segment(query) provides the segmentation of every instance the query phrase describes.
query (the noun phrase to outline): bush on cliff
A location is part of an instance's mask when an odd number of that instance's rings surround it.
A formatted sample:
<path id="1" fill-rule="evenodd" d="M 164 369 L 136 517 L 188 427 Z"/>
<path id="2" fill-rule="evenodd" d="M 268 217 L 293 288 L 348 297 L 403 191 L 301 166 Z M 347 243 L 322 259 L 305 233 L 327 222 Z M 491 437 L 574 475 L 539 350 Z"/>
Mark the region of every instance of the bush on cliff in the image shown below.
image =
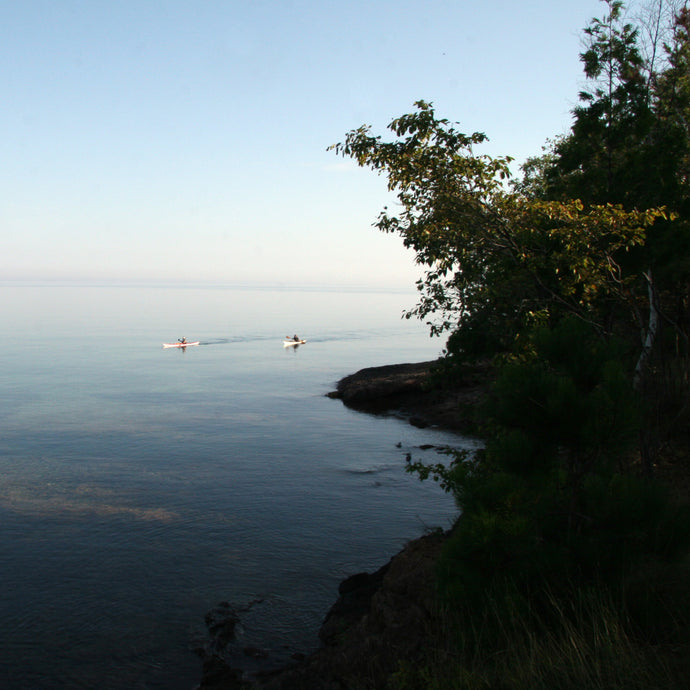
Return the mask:
<path id="1" fill-rule="evenodd" d="M 655 617 L 649 594 L 657 584 L 652 581 L 639 588 L 639 573 L 681 560 L 690 543 L 690 516 L 687 509 L 670 503 L 664 490 L 648 477 L 637 474 L 630 460 L 638 428 L 639 410 L 636 398 L 621 365 L 622 354 L 614 344 L 604 344 L 583 323 L 566 320 L 554 328 L 539 328 L 531 335 L 519 357 L 513 357 L 501 367 L 485 410 L 487 447 L 476 459 L 455 454 L 450 464 L 408 466 L 422 478 L 432 476 L 454 496 L 461 513 L 449 537 L 439 562 L 440 590 L 450 611 L 456 610 L 463 650 L 481 654 L 491 639 L 494 652 L 525 627 L 531 635 L 559 637 L 570 626 L 580 625 L 567 603 L 595 593 L 607 604 L 589 612 L 589 627 L 605 624 L 591 619 L 615 612 L 618 625 L 626 625 L 626 635 L 650 629 L 648 617 Z M 687 630 L 690 608 L 682 612 Z M 666 616 L 666 610 L 659 606 L 657 616 Z M 646 604 L 637 596 L 646 590 Z"/>

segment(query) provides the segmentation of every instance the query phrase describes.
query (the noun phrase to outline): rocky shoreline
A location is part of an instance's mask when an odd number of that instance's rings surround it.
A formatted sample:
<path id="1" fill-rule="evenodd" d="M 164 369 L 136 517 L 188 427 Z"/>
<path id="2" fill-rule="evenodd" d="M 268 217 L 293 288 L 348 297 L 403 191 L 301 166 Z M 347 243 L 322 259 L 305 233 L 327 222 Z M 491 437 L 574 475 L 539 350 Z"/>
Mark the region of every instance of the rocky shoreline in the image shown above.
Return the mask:
<path id="1" fill-rule="evenodd" d="M 434 426 L 453 431 L 468 432 L 474 428 L 473 410 L 486 394 L 489 365 L 478 365 L 460 377 L 455 373 L 452 382 L 440 371 L 436 371 L 440 361 L 431 361 L 383 366 L 363 369 L 340 380 L 335 391 L 328 393 L 329 397 L 340 399 L 348 407 L 364 412 L 379 414 L 395 414 L 409 420 L 411 424 L 421 427 Z"/>
<path id="2" fill-rule="evenodd" d="M 273 670 L 266 659 L 265 670 L 246 677 L 243 669 L 231 667 L 223 650 L 232 646 L 235 626 L 240 622 L 242 613 L 224 602 L 206 616 L 209 640 L 198 652 L 204 662 L 200 690 L 262 689 L 267 690 L 322 690 L 385 686 L 388 678 L 397 671 L 401 660 L 410 661 L 420 652 L 435 610 L 434 583 L 434 566 L 445 538 L 444 533 L 436 532 L 412 541 L 377 572 L 355 574 L 340 583 L 337 600 L 328 613 L 319 632 L 321 647 L 308 656 L 295 659 L 293 665 Z M 339 381 L 335 390 L 328 397 L 339 399 L 350 408 L 374 414 L 395 414 L 420 427 L 434 426 L 466 433 L 472 428 L 471 414 L 465 414 L 486 394 L 485 373 L 475 371 L 472 376 L 441 388 L 429 386 L 436 362 L 422 362 L 364 369 Z M 256 655 L 260 650 L 243 650 L 248 658 Z"/>
<path id="3" fill-rule="evenodd" d="M 206 655 L 203 662 L 203 678 L 198 690 L 339 690 L 369 687 L 383 688 L 391 674 L 397 671 L 401 660 L 410 661 L 421 651 L 427 629 L 431 625 L 435 609 L 434 586 L 436 561 L 445 537 L 441 532 L 427 535 L 413 541 L 375 573 L 358 573 L 344 580 L 339 587 L 338 598 L 326 616 L 319 633 L 321 645 L 316 651 L 283 668 L 271 669 L 268 659 L 265 670 L 245 675 L 242 669 L 231 667 L 218 652 Z M 224 613 L 222 604 L 210 614 L 221 638 L 230 634 L 242 615 L 228 608 Z M 253 650 L 246 650 L 246 654 L 252 656 Z"/>

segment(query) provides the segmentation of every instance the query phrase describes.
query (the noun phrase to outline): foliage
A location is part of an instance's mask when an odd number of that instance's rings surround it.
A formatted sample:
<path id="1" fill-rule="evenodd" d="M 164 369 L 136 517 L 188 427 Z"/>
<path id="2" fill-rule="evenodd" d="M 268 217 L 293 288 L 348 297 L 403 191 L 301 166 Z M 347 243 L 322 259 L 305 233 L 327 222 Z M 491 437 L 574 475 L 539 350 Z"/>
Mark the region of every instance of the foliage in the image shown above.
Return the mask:
<path id="1" fill-rule="evenodd" d="M 640 407 L 620 359 L 625 357 L 617 343 L 602 341 L 582 322 L 570 317 L 554 328 L 538 327 L 531 335 L 520 357 L 510 358 L 500 370 L 487 406 L 486 450 L 478 460 L 456 455 L 450 464 L 425 465 L 412 462 L 408 468 L 423 479 L 432 476 L 454 496 L 462 513 L 447 543 L 439 565 L 442 589 L 451 601 L 471 600 L 481 607 L 487 587 L 497 587 L 501 581 L 531 592 L 538 603 L 545 583 L 557 593 L 569 582 L 615 583 L 649 559 L 674 559 L 690 544 L 690 520 L 685 513 L 671 507 L 664 492 L 652 482 L 638 478 L 630 472 L 628 451 L 636 441 Z"/>
<path id="2" fill-rule="evenodd" d="M 553 142 L 545 155 L 528 161 L 521 189 L 538 199 L 580 199 L 586 204 L 616 203 L 627 209 L 662 205 L 669 210 L 667 218 L 655 223 L 646 233 L 644 243 L 625 253 L 613 252 L 613 257 L 625 275 L 636 277 L 627 296 L 635 329 L 626 334 L 632 344 L 639 333 L 639 354 L 634 375 L 637 388 L 645 395 L 648 413 L 640 447 L 648 469 L 665 433 L 674 431 L 667 423 L 662 434 L 658 410 L 669 410 L 671 400 L 663 391 L 675 389 L 671 380 L 662 383 L 666 371 L 685 369 L 680 378 L 686 381 L 690 339 L 690 167 L 690 93 L 688 76 L 690 63 L 690 14 L 686 7 L 676 11 L 671 26 L 661 26 L 665 7 L 676 10 L 678 3 L 660 0 L 649 7 L 647 24 L 641 23 L 649 38 L 646 50 L 642 50 L 639 28 L 625 22 L 622 3 L 617 0 L 604 0 L 608 11 L 603 18 L 595 18 L 585 32 L 585 48 L 581 55 L 588 86 L 580 95 L 580 104 L 573 110 L 574 122 L 571 133 Z M 680 419 L 680 412 L 690 399 L 690 389 L 686 388 L 683 399 L 675 398 L 676 409 L 669 411 L 668 418 Z"/>
<path id="3" fill-rule="evenodd" d="M 551 197 L 555 194 L 564 198 L 579 198 L 585 203 L 623 203 L 634 200 L 626 206 L 651 205 L 645 198 L 644 173 L 648 164 L 647 158 L 635 144 L 648 134 L 652 121 L 647 84 L 643 69 L 643 61 L 638 48 L 638 30 L 622 20 L 623 3 L 618 0 L 604 0 L 608 13 L 602 18 L 594 18 L 585 31 L 586 48 L 580 56 L 590 88 L 579 93 L 581 104 L 573 110 L 574 122 L 571 135 L 563 138 L 556 144 L 557 163 L 547 173 Z"/>
<path id="4" fill-rule="evenodd" d="M 646 229 L 665 212 L 661 209 L 627 211 L 609 204 L 585 208 L 580 201 L 546 201 L 507 191 L 508 159 L 474 154 L 473 146 L 485 140 L 484 134 L 462 135 L 446 119 L 437 119 L 431 103 L 416 102 L 417 111 L 393 121 L 389 127 L 398 139 L 385 143 L 365 126 L 349 133 L 345 142 L 335 146 L 336 151 L 388 176 L 388 188 L 397 193 L 401 211 L 396 215 L 384 209 L 376 224 L 381 231 L 401 234 L 405 246 L 414 249 L 417 263 L 426 267 L 426 276 L 417 283 L 422 300 L 407 316 L 439 319 L 430 323 L 433 334 L 452 331 L 451 351 L 474 355 L 510 349 L 516 336 L 537 319 L 549 322 L 563 313 L 574 313 L 606 331 L 612 303 L 626 303 L 636 276 L 624 275 L 615 257 L 643 244 Z"/>
<path id="5" fill-rule="evenodd" d="M 690 16 L 685 8 L 675 16 L 674 27 L 664 48 L 666 55 L 663 71 L 657 71 L 654 57 L 647 63 L 642 59 L 638 29 L 623 21 L 622 2 L 605 0 L 609 13 L 601 19 L 595 18 L 585 32 L 586 45 L 581 57 L 590 88 L 580 93 L 580 104 L 573 111 L 574 123 L 570 134 L 555 141 L 543 157 L 529 161 L 526 172 L 531 190 L 543 198 L 581 199 L 585 204 L 617 203 L 628 209 L 665 205 L 679 219 L 674 223 L 657 223 L 647 238 L 644 249 L 635 253 L 639 272 L 654 270 L 658 292 L 688 290 L 677 281 L 687 281 L 690 274 L 690 241 L 687 215 L 689 210 L 688 184 L 690 92 L 688 88 L 688 68 Z M 662 52 L 659 46 L 651 55 Z"/>

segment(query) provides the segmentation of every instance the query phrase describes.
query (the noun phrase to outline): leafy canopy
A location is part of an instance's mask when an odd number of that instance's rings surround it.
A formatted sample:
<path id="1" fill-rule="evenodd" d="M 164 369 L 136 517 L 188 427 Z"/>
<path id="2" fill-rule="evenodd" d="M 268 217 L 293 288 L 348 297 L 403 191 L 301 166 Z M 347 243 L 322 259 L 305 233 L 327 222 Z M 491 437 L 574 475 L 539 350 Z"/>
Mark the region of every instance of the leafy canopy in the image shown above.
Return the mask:
<path id="1" fill-rule="evenodd" d="M 473 149 L 487 139 L 481 132 L 466 136 L 445 119 L 438 119 L 430 102 L 418 101 L 415 111 L 393 121 L 388 128 L 395 136 L 390 142 L 372 134 L 366 125 L 350 132 L 344 141 L 332 148 L 387 177 L 389 190 L 397 194 L 398 204 L 395 209 L 384 208 L 374 225 L 384 232 L 400 234 L 405 246 L 414 250 L 417 264 L 425 267 L 425 276 L 417 282 L 421 302 L 406 315 L 427 319 L 433 335 L 451 331 L 454 345 L 468 355 L 510 349 L 516 336 L 534 320 L 550 322 L 564 313 L 573 313 L 603 330 L 611 302 L 626 303 L 627 289 L 634 276 L 624 276 L 616 256 L 644 243 L 646 228 L 665 212 L 661 209 L 627 211 L 610 203 L 586 208 L 580 201 L 545 201 L 508 188 L 510 158 L 476 154 Z"/>

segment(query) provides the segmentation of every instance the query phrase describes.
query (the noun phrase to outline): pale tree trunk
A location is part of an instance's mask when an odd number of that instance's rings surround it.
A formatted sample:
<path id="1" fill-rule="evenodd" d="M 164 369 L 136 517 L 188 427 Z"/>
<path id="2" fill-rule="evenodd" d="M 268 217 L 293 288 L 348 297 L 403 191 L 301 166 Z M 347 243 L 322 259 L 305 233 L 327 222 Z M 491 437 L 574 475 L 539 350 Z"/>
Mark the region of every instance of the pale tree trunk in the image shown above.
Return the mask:
<path id="1" fill-rule="evenodd" d="M 633 378 L 633 388 L 644 396 L 645 392 L 643 389 L 646 376 L 646 371 L 652 352 L 657 334 L 659 318 L 658 303 L 650 269 L 645 275 L 648 287 L 649 314 L 646 332 L 643 336 L 642 350 L 637 361 Z M 640 431 L 640 458 L 643 470 L 650 477 L 653 473 L 655 449 L 653 425 L 647 419 L 647 423 L 643 422 Z"/>
<path id="2" fill-rule="evenodd" d="M 639 390 L 643 380 L 644 370 L 648 362 L 652 352 L 657 333 L 659 317 L 657 301 L 652 276 L 651 269 L 645 275 L 648 286 L 649 312 L 648 323 L 645 336 L 643 340 L 642 349 L 636 364 L 633 380 L 634 389 Z"/>

